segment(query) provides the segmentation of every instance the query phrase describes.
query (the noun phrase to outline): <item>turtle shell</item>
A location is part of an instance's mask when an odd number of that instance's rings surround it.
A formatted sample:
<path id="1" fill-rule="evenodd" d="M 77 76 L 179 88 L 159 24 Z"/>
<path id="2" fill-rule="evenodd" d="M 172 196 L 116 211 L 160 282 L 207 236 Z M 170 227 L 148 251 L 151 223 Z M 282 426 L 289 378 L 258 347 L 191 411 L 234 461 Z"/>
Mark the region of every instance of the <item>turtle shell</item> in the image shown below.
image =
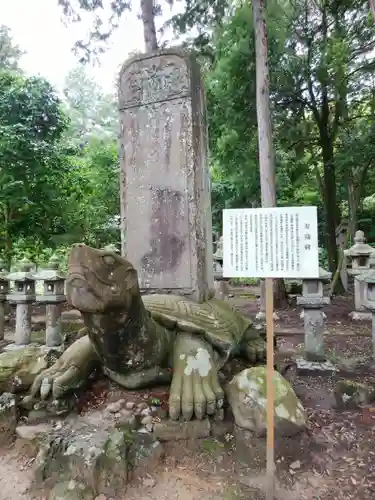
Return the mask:
<path id="1" fill-rule="evenodd" d="M 225 361 L 228 357 L 236 348 L 240 342 L 244 334 L 252 324 L 251 320 L 242 315 L 234 309 L 231 305 L 224 301 L 213 298 L 203 303 L 197 303 L 187 298 L 182 296 L 162 294 L 150 294 L 142 297 L 145 307 L 150 313 L 153 319 L 168 329 L 200 335 L 215 349 L 218 351 Z"/>

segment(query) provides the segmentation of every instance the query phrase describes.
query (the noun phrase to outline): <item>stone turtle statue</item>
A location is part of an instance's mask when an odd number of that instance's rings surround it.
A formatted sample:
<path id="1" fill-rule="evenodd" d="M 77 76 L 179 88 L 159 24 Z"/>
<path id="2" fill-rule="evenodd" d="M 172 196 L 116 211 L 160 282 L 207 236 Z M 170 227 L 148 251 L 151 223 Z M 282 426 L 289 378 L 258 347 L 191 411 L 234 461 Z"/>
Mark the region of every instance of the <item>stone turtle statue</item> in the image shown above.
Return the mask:
<path id="1" fill-rule="evenodd" d="M 129 261 L 112 251 L 94 249 L 83 244 L 74 244 L 70 253 L 66 286 L 68 303 L 80 311 L 83 317 L 86 333 L 66 350 L 53 366 L 42 372 L 35 380 L 28 400 L 45 399 L 52 393 L 54 399 L 61 398 L 67 391 L 81 385 L 99 362 L 108 377 L 125 388 L 134 390 L 170 382 L 169 414 L 172 419 L 177 419 L 181 416 L 188 421 L 194 416 L 200 420 L 207 414 L 212 414 L 223 405 L 224 394 L 218 379 L 218 372 L 231 356 L 245 356 L 252 365 L 265 360 L 266 353 L 264 341 L 253 327 L 251 320 L 238 313 L 228 303 L 213 298 L 200 304 L 182 296 L 168 295 L 151 295 L 141 296 L 136 270 Z"/>

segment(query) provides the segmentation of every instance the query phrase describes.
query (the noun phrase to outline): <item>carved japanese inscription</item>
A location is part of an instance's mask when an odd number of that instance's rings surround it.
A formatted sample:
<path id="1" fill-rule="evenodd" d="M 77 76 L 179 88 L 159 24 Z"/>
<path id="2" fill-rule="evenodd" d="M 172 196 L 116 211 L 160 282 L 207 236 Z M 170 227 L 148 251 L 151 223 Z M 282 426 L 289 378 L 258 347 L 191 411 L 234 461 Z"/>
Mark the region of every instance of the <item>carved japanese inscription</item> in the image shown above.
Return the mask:
<path id="1" fill-rule="evenodd" d="M 134 106 L 147 104 L 155 102 L 166 101 L 170 99 L 189 96 L 190 91 L 189 80 L 189 69 L 181 57 L 172 55 L 167 59 L 163 56 L 150 58 L 139 61 L 135 61 L 122 71 L 120 81 L 119 107 L 122 109 Z"/>

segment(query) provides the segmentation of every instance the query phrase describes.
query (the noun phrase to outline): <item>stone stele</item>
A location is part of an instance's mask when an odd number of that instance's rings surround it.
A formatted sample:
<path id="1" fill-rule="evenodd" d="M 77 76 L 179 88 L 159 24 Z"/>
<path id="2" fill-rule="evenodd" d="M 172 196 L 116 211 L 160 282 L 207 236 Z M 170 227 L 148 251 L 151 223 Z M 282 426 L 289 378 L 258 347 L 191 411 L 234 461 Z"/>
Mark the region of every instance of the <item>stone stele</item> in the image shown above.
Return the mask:
<path id="1" fill-rule="evenodd" d="M 204 92 L 198 64 L 193 55 L 176 49 L 138 56 L 125 63 L 121 71 L 119 84 L 120 138 L 120 177 L 122 253 L 133 263 L 139 274 L 140 286 L 143 293 L 168 292 L 190 296 L 198 302 L 206 300 L 213 288 L 212 229 L 210 190 L 210 177 L 207 163 L 207 131 Z"/>

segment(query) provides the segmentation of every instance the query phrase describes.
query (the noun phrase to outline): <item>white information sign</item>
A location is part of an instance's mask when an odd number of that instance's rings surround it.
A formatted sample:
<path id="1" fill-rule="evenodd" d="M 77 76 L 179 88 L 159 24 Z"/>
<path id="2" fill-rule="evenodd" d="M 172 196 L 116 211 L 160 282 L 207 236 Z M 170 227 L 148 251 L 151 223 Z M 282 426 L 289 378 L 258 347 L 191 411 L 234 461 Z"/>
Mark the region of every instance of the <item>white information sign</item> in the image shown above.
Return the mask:
<path id="1" fill-rule="evenodd" d="M 317 221 L 317 207 L 295 207 L 244 209 L 223 209 L 223 277 L 294 278 L 317 278 L 319 273 Z"/>

